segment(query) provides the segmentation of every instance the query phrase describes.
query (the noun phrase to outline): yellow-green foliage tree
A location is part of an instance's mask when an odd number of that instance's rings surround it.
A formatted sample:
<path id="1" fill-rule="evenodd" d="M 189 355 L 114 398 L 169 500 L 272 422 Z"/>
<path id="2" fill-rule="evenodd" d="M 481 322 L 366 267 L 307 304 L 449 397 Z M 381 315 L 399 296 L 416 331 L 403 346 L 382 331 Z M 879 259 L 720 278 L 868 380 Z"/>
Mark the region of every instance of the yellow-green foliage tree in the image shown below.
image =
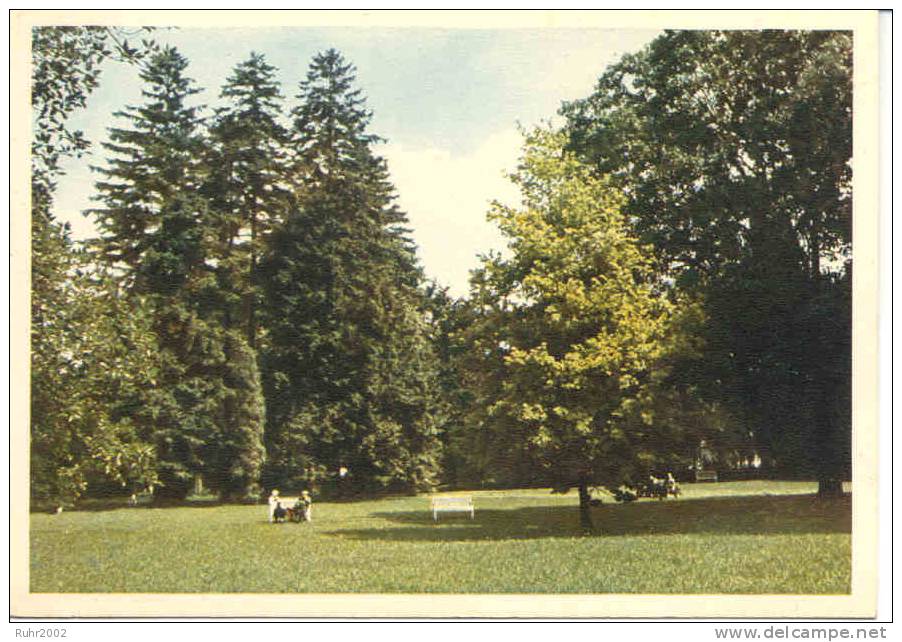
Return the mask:
<path id="1" fill-rule="evenodd" d="M 691 428 L 676 419 L 667 401 L 677 398 L 664 387 L 670 350 L 679 343 L 673 335 L 675 309 L 653 279 L 649 253 L 634 240 L 620 211 L 622 196 L 570 154 L 562 151 L 566 140 L 557 132 L 542 128 L 527 134 L 520 166 L 510 177 L 522 192 L 522 206 L 514 208 L 495 203 L 489 215 L 507 237 L 509 253 L 487 256 L 471 282 L 476 318 L 466 337 L 472 344 L 467 383 L 476 393 L 471 419 L 488 465 L 500 470 L 527 471 L 560 489 L 579 488 L 582 527 L 591 530 L 590 487 L 627 488 L 643 484 L 652 473 L 672 464 L 679 455 L 691 453 Z"/>

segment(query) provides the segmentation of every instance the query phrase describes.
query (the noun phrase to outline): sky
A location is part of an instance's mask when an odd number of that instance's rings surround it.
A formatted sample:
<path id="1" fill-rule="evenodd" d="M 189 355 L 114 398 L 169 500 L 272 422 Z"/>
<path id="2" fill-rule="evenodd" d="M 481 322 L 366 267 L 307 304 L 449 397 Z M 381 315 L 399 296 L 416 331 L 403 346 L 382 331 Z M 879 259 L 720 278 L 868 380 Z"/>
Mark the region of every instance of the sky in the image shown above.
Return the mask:
<path id="1" fill-rule="evenodd" d="M 155 32 L 157 42 L 174 45 L 189 61 L 188 74 L 205 90 L 194 98 L 210 116 L 230 69 L 256 51 L 277 68 L 289 109 L 313 55 L 334 46 L 356 67 L 357 81 L 373 114 L 370 131 L 388 140 L 375 150 L 387 160 L 400 205 L 407 213 L 424 271 L 457 296 L 467 294 L 469 271 L 478 266 L 478 254 L 503 249 L 505 241 L 486 215 L 491 200 L 515 204 L 518 195 L 504 175 L 515 168 L 522 140 L 517 126 L 530 127 L 554 118 L 562 102 L 588 96 L 605 67 L 650 41 L 658 32 L 646 30 L 564 29 L 457 29 L 358 27 L 289 27 L 281 28 L 185 28 Z M 92 206 L 93 184 L 98 177 L 89 166 L 103 164 L 101 142 L 107 139 L 107 127 L 125 124 L 112 115 L 126 104 L 141 104 L 141 82 L 134 67 L 107 62 L 99 86 L 89 98 L 87 108 L 72 115 L 71 126 L 82 130 L 93 143 L 93 155 L 66 162 L 55 200 L 58 216 L 71 224 L 76 240 L 94 235 L 93 223 L 81 213 Z"/>

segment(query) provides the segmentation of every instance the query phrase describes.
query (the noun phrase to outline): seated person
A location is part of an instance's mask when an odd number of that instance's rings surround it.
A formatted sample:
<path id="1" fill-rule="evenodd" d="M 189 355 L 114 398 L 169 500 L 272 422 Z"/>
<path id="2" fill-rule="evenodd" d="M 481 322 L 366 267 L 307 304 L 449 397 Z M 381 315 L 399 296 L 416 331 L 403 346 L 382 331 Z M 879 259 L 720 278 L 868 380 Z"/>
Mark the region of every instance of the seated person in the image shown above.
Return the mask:
<path id="1" fill-rule="evenodd" d="M 299 497 L 292 506 L 288 510 L 288 520 L 296 522 L 301 522 L 303 518 L 304 503 Z"/>

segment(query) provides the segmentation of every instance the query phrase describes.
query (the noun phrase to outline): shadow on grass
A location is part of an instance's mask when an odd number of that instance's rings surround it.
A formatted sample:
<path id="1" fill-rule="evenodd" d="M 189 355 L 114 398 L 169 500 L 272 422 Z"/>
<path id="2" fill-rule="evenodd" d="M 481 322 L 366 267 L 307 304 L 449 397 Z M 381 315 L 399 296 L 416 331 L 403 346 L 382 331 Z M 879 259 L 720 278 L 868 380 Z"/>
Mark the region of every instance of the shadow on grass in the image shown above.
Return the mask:
<path id="1" fill-rule="evenodd" d="M 143 501 L 133 505 L 128 503 L 128 499 L 122 498 L 105 499 L 101 498 L 94 498 L 81 501 L 74 507 L 68 508 L 64 512 L 102 512 L 124 510 L 156 509 L 165 508 L 207 508 L 220 507 L 225 505 L 256 505 L 240 502 L 223 502 L 217 499 L 204 499 Z M 31 509 L 31 513 L 55 513 L 54 507 L 36 506 Z M 266 506 L 262 503 L 257 505 Z"/>
<path id="2" fill-rule="evenodd" d="M 720 534 L 769 535 L 851 533 L 851 496 L 828 499 L 818 498 L 814 495 L 780 495 L 668 500 L 661 502 L 640 502 L 632 504 L 607 504 L 592 509 L 596 535 L 605 537 L 697 534 Z M 475 518 L 442 515 L 436 523 L 425 505 L 421 511 L 371 513 L 371 517 L 402 525 L 397 527 L 337 530 L 325 534 L 362 540 L 409 541 L 471 541 L 578 537 L 582 535 L 577 506 L 539 506 L 508 509 L 480 508 L 477 500 Z"/>
<path id="3" fill-rule="evenodd" d="M 184 499 L 166 498 L 158 498 L 151 500 L 141 500 L 135 504 L 130 504 L 127 497 L 118 496 L 114 497 L 93 497 L 81 500 L 74 506 L 66 508 L 64 512 L 101 512 L 123 510 L 174 508 L 210 508 L 226 506 L 256 506 L 265 507 L 267 503 L 265 499 L 257 502 L 236 500 L 222 500 L 214 496 L 204 496 Z M 409 493 L 386 492 L 379 494 L 366 495 L 360 494 L 351 494 L 344 496 L 316 497 L 317 500 L 332 504 L 350 504 L 389 499 L 405 499 L 416 496 Z M 37 514 L 44 513 L 55 514 L 56 504 L 41 502 L 31 505 L 30 513 Z M 283 496 L 295 496 L 300 493 L 284 492 Z"/>

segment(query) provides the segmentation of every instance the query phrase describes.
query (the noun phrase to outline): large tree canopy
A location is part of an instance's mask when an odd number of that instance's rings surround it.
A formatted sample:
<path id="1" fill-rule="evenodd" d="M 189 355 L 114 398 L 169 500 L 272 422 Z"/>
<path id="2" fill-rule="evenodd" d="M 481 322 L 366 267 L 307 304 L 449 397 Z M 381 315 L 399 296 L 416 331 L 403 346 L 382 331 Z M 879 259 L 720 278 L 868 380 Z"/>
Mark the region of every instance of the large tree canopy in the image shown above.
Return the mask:
<path id="1" fill-rule="evenodd" d="M 435 375 L 419 289 L 420 272 L 405 228 L 406 216 L 393 204 L 394 193 L 384 160 L 372 152 L 371 145 L 378 138 L 366 131 L 371 117 L 354 82 L 354 70 L 337 51 L 330 50 L 316 56 L 301 87 L 293 117 L 291 145 L 295 191 L 294 206 L 284 223 L 272 232 L 261 268 L 267 313 L 266 377 L 268 405 L 269 484 L 310 483 L 343 466 L 350 469 L 359 488 L 417 488 L 434 483 L 438 441 L 431 410 Z"/>
<path id="2" fill-rule="evenodd" d="M 851 34 L 844 32 L 810 31 L 678 31 L 665 33 L 640 53 L 626 56 L 604 73 L 591 97 L 565 105 L 571 146 L 628 196 L 624 211 L 642 241 L 654 244 L 658 272 L 674 280 L 678 290 L 691 293 L 705 305 L 707 346 L 701 367 L 701 392 L 728 405 L 734 417 L 755 438 L 767 463 L 796 474 L 817 473 L 823 488 L 834 487 L 849 463 L 851 311 L 847 304 L 851 262 Z"/>
<path id="3" fill-rule="evenodd" d="M 822 268 L 838 269 L 851 246 L 851 35 L 844 32 L 807 31 L 673 31 L 658 38 L 640 53 L 628 55 L 603 73 L 592 96 L 564 105 L 571 145 L 628 195 L 627 211 L 645 242 L 653 242 L 663 269 L 690 281 L 713 275 L 753 251 L 761 251 L 785 238 L 799 246 L 806 271 L 817 276 Z"/>
<path id="4" fill-rule="evenodd" d="M 76 250 L 66 226 L 57 221 L 53 213 L 53 194 L 63 158 L 84 154 L 90 144 L 82 133 L 67 126 L 70 114 L 86 105 L 87 98 L 98 85 L 104 61 L 112 59 L 137 64 L 156 48 L 153 42 L 143 40 L 139 49 L 128 45 L 132 33 L 114 27 L 35 27 L 32 32 L 32 60 L 31 97 L 34 135 L 31 148 L 31 456 L 32 499 L 67 504 L 81 496 L 92 482 L 106 480 L 121 485 L 152 485 L 156 478 L 154 449 L 141 438 L 140 426 L 129 417 L 131 407 L 139 405 L 157 367 L 145 306 L 136 300 L 131 307 L 118 300 L 118 288 L 109 275 L 96 270 L 85 254 Z"/>
<path id="5" fill-rule="evenodd" d="M 490 215 L 509 240 L 510 257 L 490 256 L 474 280 L 474 297 L 478 318 L 466 335 L 472 343 L 470 378 L 478 400 L 471 420 L 486 432 L 495 464 L 502 467 L 530 466 L 558 487 L 579 487 L 584 525 L 588 526 L 588 487 L 600 485 L 611 490 L 642 485 L 650 474 L 690 460 L 693 442 L 672 416 L 656 413 L 655 403 L 664 374 L 673 309 L 666 297 L 656 290 L 648 252 L 630 235 L 621 212 L 622 197 L 568 152 L 563 152 L 564 136 L 540 128 L 527 136 L 521 164 L 511 178 L 522 192 L 522 208 L 495 205 Z"/>
<path id="6" fill-rule="evenodd" d="M 156 480 L 156 453 L 146 437 L 148 426 L 135 410 L 145 405 L 159 369 L 150 316 L 143 300 L 125 301 L 110 275 L 97 272 L 84 253 L 74 250 L 66 230 L 53 222 L 40 222 L 36 217 L 32 242 L 31 369 L 31 497 L 37 501 L 53 501 L 59 506 L 72 503 L 85 493 L 92 482 L 114 482 L 119 488 L 132 490 L 152 487 Z"/>
<path id="7" fill-rule="evenodd" d="M 129 126 L 112 128 L 105 147 L 115 155 L 101 171 L 106 178 L 96 184 L 103 206 L 93 210 L 102 234 L 98 244 L 102 257 L 121 270 L 132 295 L 146 297 L 153 309 L 154 327 L 162 364 L 152 403 L 142 410 L 152 418 L 151 438 L 157 449 L 160 473 L 160 496 L 185 497 L 196 475 L 203 474 L 225 497 L 255 493 L 262 459 L 263 403 L 255 360 L 247 358 L 244 333 L 223 324 L 221 283 L 217 278 L 216 260 L 221 238 L 214 213 L 202 190 L 209 172 L 203 161 L 208 155 L 198 107 L 188 104 L 188 99 L 199 91 L 186 75 L 187 61 L 177 50 L 168 47 L 152 57 L 143 70 L 145 104 L 128 107 L 118 114 Z"/>

